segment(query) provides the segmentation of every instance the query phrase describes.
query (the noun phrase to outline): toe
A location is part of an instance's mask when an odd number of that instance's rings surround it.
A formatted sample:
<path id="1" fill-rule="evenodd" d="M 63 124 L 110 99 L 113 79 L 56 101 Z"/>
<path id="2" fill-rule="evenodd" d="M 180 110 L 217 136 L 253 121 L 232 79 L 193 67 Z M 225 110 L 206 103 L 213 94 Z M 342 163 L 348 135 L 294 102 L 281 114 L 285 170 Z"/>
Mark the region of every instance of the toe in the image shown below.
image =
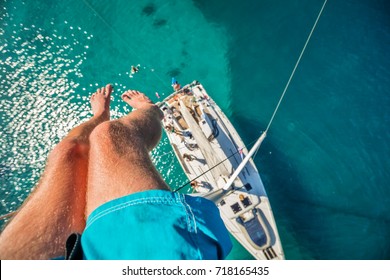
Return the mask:
<path id="1" fill-rule="evenodd" d="M 107 84 L 105 88 L 105 95 L 106 97 L 110 97 L 112 90 L 113 89 L 111 84 Z"/>
<path id="2" fill-rule="evenodd" d="M 132 90 L 129 92 L 130 97 L 133 98 L 136 96 L 136 91 Z"/>
<path id="3" fill-rule="evenodd" d="M 121 97 L 123 100 L 130 99 L 131 99 L 130 95 L 130 91 L 128 91 L 124 92 L 121 96 Z"/>

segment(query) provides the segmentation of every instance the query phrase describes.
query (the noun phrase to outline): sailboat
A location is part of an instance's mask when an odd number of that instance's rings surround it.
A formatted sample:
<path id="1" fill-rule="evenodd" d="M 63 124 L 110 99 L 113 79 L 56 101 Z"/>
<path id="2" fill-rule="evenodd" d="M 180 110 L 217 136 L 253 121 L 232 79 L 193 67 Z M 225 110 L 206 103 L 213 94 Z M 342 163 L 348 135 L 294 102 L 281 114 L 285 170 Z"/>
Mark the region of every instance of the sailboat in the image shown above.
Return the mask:
<path id="1" fill-rule="evenodd" d="M 267 133 L 282 102 L 327 2 L 324 1 L 316 19 L 273 113 L 267 127 L 250 150 L 249 152 L 237 132 L 229 120 L 199 82 L 195 81 L 178 90 L 176 82 L 174 86 L 175 91 L 158 104 L 164 114 L 163 124 L 170 143 L 179 162 L 190 182 L 195 195 L 204 197 L 213 201 L 219 209 L 224 223 L 231 234 L 254 258 L 262 260 L 285 259 L 284 253 L 270 203 L 258 171 L 253 161 L 252 157 L 259 148 Z"/>
<path id="2" fill-rule="evenodd" d="M 269 200 L 258 171 L 252 159 L 253 154 L 257 151 L 266 134 L 261 135 L 249 152 L 230 121 L 206 91 L 200 82 L 194 81 L 171 94 L 157 104 L 164 113 L 163 126 L 173 150 L 184 172 L 189 179 L 193 195 L 204 197 L 213 201 L 219 209 L 223 221 L 231 235 L 256 259 L 263 260 L 284 259 L 284 253 Z"/>

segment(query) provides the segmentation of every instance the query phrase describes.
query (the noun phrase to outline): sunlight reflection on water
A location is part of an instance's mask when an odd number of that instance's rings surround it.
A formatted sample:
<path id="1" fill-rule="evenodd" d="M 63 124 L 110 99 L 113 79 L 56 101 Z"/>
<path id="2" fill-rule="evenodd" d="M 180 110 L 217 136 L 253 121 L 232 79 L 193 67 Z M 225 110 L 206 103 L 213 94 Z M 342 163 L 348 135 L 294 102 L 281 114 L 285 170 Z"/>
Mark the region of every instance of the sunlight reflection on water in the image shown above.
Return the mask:
<path id="1" fill-rule="evenodd" d="M 1 94 L 0 111 L 1 136 L 0 141 L 1 153 L 1 170 L 0 174 L 2 199 L 1 204 L 7 212 L 12 211 L 22 202 L 38 179 L 44 166 L 48 152 L 69 130 L 85 118 L 87 114 L 79 114 L 78 111 L 89 111 L 88 105 L 84 104 L 76 109 L 70 101 L 78 86 L 77 79 L 82 78 L 80 67 L 86 59 L 85 43 L 93 37 L 79 28 L 70 28 L 68 33 L 59 34 L 57 30 L 50 34 L 34 25 L 16 24 L 11 13 L 4 13 L 0 19 L 4 22 L 0 32 L 1 37 L 0 46 L 1 59 L 0 63 L 1 74 L 0 89 Z M 9 200 L 8 196 L 17 197 L 17 202 L 13 199 Z M 4 201 L 13 201 L 8 204 Z"/>

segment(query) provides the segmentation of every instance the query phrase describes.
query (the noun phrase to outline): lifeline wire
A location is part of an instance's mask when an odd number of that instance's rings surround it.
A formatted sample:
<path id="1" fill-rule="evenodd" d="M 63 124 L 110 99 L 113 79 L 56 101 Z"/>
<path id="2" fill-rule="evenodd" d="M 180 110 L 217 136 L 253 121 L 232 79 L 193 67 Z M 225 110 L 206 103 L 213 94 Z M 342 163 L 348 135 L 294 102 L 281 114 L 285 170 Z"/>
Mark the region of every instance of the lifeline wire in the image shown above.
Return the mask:
<path id="1" fill-rule="evenodd" d="M 189 180 L 181 186 L 174 190 L 172 191 L 175 192 L 176 192 L 182 189 L 189 184 L 202 176 L 210 171 L 224 162 L 234 156 L 238 153 L 239 153 L 241 149 L 246 148 L 244 147 L 240 148 L 238 148 L 236 152 L 232 154 L 228 157 L 224 159 L 217 164 L 213 166 L 204 172 L 193 179 L 191 180 Z M 256 139 L 249 144 L 250 145 L 251 145 L 257 141 L 257 139 Z"/>

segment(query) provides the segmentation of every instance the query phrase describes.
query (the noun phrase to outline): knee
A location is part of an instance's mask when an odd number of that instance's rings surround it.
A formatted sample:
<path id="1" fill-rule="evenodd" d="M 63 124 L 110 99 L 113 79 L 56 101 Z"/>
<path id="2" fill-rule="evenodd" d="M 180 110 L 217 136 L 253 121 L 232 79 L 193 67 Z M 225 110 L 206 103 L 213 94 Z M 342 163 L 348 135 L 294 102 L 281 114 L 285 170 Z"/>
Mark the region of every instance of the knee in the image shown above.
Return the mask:
<path id="1" fill-rule="evenodd" d="M 145 150 L 150 152 L 157 144 L 161 137 L 161 125 L 159 121 L 153 122 L 155 123 L 149 122 L 139 123 L 133 120 L 129 121 L 117 120 L 115 121 L 110 121 L 99 124 L 91 133 L 89 140 L 92 149 L 105 150 L 109 147 L 114 149 L 117 153 L 121 154 L 129 152 Z"/>
<path id="2" fill-rule="evenodd" d="M 139 147 L 139 138 L 136 129 L 130 125 L 126 125 L 118 121 L 110 121 L 98 125 L 92 132 L 89 139 L 92 149 L 105 150 L 109 147 L 110 148 L 114 148 L 117 152 L 122 153 L 130 149 L 134 148 L 138 145 Z"/>
<path id="3" fill-rule="evenodd" d="M 72 160 L 76 158 L 78 158 L 87 157 L 89 148 L 88 145 L 80 141 L 76 138 L 66 138 L 56 145 L 49 155 L 49 160 Z"/>
<path id="4" fill-rule="evenodd" d="M 90 140 L 91 145 L 102 144 L 106 145 L 109 140 L 110 136 L 110 131 L 111 123 L 109 122 L 103 122 L 94 128 L 89 137 L 89 142 Z"/>

